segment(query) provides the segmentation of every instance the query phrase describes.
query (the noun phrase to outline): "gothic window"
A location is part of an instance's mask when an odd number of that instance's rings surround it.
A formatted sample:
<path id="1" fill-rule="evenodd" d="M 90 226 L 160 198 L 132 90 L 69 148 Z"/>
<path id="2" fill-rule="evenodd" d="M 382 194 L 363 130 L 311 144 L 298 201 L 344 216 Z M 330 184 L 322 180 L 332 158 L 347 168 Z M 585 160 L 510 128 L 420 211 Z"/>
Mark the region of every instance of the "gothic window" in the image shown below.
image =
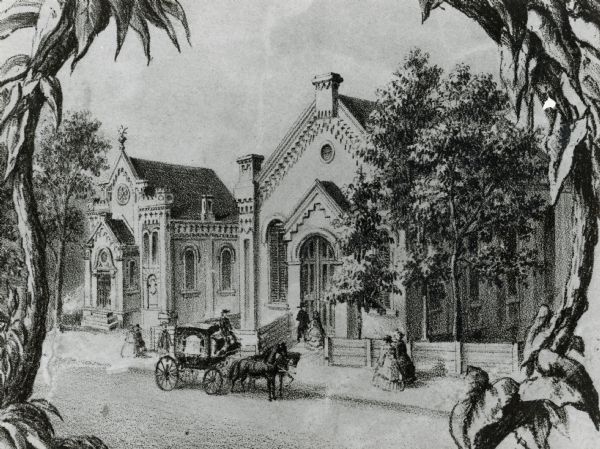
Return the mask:
<path id="1" fill-rule="evenodd" d="M 157 265 L 158 261 L 158 231 L 156 230 L 152 232 L 151 246 L 152 248 L 152 263 Z"/>
<path id="2" fill-rule="evenodd" d="M 287 299 L 287 286 L 288 282 L 287 269 L 287 245 L 284 239 L 284 229 L 282 221 L 273 221 L 269 226 L 267 232 L 267 240 L 269 255 L 269 275 L 270 293 L 269 298 L 271 302 L 285 302 Z"/>
<path id="3" fill-rule="evenodd" d="M 136 263 L 133 259 L 128 262 L 128 284 L 129 288 L 133 288 L 132 289 L 137 287 L 137 280 Z"/>
<path id="4" fill-rule="evenodd" d="M 184 282 L 185 290 L 196 290 L 196 258 L 194 250 L 191 248 L 187 248 L 184 252 L 184 259 L 183 257 L 184 265 Z"/>
<path id="5" fill-rule="evenodd" d="M 232 290 L 232 271 L 233 253 L 230 248 L 224 248 L 221 253 L 221 277 L 221 290 L 225 291 Z"/>
<path id="6" fill-rule="evenodd" d="M 149 256 L 150 246 L 149 241 L 150 237 L 148 233 L 144 233 L 143 238 L 143 256 L 145 264 L 149 264 Z"/>

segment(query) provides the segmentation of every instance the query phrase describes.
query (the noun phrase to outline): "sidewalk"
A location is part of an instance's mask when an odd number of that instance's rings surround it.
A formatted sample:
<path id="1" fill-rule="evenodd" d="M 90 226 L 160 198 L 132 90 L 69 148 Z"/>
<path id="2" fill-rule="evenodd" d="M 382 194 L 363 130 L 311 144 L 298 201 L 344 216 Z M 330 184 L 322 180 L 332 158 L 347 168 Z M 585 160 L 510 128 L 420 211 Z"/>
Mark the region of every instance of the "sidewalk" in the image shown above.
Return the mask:
<path id="1" fill-rule="evenodd" d="M 302 354 L 294 379 L 285 389 L 287 396 L 301 398 L 312 397 L 354 402 L 368 405 L 399 408 L 409 412 L 442 415 L 448 415 L 463 390 L 464 383 L 462 379 L 455 377 L 435 377 L 422 373 L 417 373 L 418 381 L 413 385 L 409 386 L 403 391 L 384 391 L 371 385 L 373 369 L 329 366 L 321 353 L 308 350 L 301 344 L 290 349 Z M 121 358 L 120 351 L 124 338 L 123 332 L 102 333 L 80 332 L 69 332 L 62 334 L 52 334 L 45 343 L 44 358 L 42 362 L 42 372 L 46 372 L 52 363 L 71 363 L 97 366 L 106 369 L 108 375 L 130 371 L 143 371 L 153 374 L 159 355 L 151 351 L 146 358 Z"/>
<path id="2" fill-rule="evenodd" d="M 407 411 L 431 413 L 447 416 L 463 391 L 464 380 L 456 377 L 435 377 L 429 376 L 425 373 L 417 373 L 418 381 L 414 384 L 406 387 L 404 391 L 385 391 L 373 386 L 371 382 L 373 372 L 371 368 L 360 368 L 329 366 L 320 353 L 310 351 L 299 345 L 292 350 L 302 353 L 302 358 L 298 366 L 295 383 L 324 388 L 326 397 L 334 399 L 362 402 L 378 405 L 400 407 Z"/>

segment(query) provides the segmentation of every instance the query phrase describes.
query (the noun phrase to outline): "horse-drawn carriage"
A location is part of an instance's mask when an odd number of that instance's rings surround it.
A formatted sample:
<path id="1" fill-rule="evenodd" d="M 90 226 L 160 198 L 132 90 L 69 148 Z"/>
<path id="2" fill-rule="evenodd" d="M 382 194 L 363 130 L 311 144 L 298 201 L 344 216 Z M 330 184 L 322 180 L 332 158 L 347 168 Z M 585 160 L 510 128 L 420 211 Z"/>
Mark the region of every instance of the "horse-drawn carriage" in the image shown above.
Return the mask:
<path id="1" fill-rule="evenodd" d="M 158 361 L 155 368 L 155 379 L 158 387 L 163 390 L 169 391 L 175 388 L 180 381 L 192 381 L 197 379 L 200 371 L 204 371 L 202 384 L 207 394 L 218 394 L 222 392 L 227 376 L 227 369 L 228 359 L 240 352 L 240 344 L 233 335 L 220 335 L 221 329 L 218 322 L 205 322 L 203 323 L 176 326 L 174 336 L 173 353 L 161 357 Z"/>

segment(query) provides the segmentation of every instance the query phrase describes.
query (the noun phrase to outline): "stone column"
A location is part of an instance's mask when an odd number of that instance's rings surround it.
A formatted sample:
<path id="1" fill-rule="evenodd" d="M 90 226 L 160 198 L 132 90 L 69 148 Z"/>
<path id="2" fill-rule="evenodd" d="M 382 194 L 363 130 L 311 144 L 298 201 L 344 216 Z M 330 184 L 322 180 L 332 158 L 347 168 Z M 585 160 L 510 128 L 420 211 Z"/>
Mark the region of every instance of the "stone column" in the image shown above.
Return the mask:
<path id="1" fill-rule="evenodd" d="M 95 308 L 97 307 L 97 275 L 93 273 L 92 272 L 91 283 L 91 289 L 90 302 L 89 306 Z"/>
<path id="2" fill-rule="evenodd" d="M 168 256 L 167 233 L 167 227 L 166 212 L 162 210 L 159 214 L 159 257 L 158 261 L 159 265 L 159 271 L 158 290 L 159 288 L 158 309 L 161 311 L 166 311 L 167 307 L 167 299 L 169 287 L 167 280 Z"/>
<path id="3" fill-rule="evenodd" d="M 213 248 L 214 244 L 213 238 L 209 237 L 204 247 L 205 249 L 201 259 L 205 260 L 206 280 L 205 303 L 206 301 L 205 315 L 215 316 L 215 302 L 213 285 L 214 281 L 213 270 L 214 272 L 214 252 Z"/>

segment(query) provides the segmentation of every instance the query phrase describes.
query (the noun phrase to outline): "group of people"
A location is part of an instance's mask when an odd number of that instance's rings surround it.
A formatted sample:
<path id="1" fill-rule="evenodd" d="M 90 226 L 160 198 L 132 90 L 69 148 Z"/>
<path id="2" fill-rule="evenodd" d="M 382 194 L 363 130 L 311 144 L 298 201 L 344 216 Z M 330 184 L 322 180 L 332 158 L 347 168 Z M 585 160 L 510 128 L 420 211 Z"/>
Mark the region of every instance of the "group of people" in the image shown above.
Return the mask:
<path id="1" fill-rule="evenodd" d="M 297 340 L 299 343 L 302 339 L 310 349 L 320 349 L 324 347 L 325 333 L 320 317 L 319 311 L 314 311 L 311 320 L 305 306 L 302 302 L 299 307 L 299 310 L 296 319 L 298 321 L 297 336 Z"/>
<path id="2" fill-rule="evenodd" d="M 403 389 L 404 385 L 412 383 L 416 380 L 415 367 L 408 353 L 406 344 L 404 341 L 404 333 L 398 329 L 391 335 L 386 335 L 383 340 L 384 344 L 381 349 L 380 357 L 379 357 L 372 380 L 374 385 L 382 389 L 391 390 Z"/>

